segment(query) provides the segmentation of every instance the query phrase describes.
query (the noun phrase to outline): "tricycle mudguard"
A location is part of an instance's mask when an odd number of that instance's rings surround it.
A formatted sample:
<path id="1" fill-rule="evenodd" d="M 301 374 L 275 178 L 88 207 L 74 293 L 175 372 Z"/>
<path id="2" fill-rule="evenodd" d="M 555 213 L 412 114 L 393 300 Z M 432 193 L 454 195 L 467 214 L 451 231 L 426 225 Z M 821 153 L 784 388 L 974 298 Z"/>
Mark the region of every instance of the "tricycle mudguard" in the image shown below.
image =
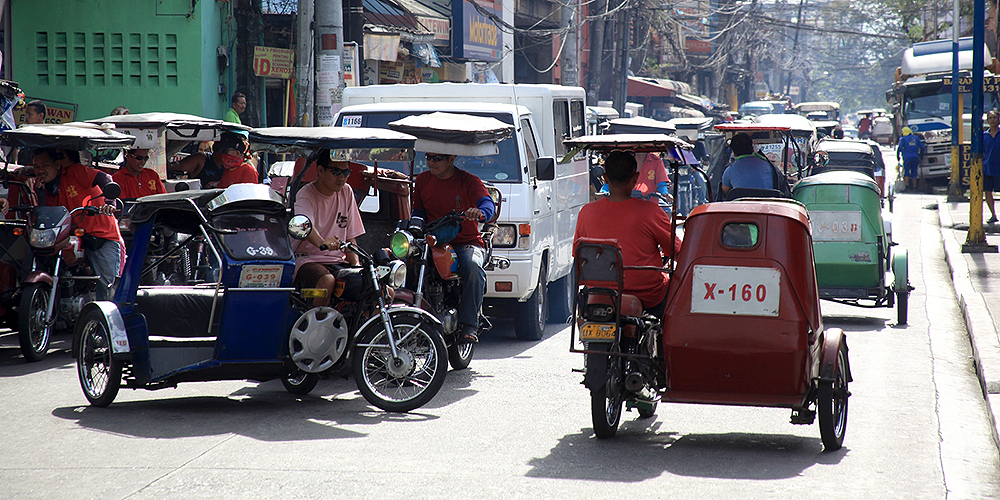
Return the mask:
<path id="1" fill-rule="evenodd" d="M 108 326 L 112 342 L 112 350 L 114 354 L 126 354 L 131 351 L 123 318 L 115 303 L 110 301 L 94 301 L 85 305 L 80 314 L 80 318 L 84 317 L 90 310 L 95 309 L 99 311 L 104 317 Z"/>
<path id="2" fill-rule="evenodd" d="M 823 347 L 821 353 L 822 358 L 819 371 L 818 377 L 819 381 L 832 382 L 836 381 L 836 372 L 837 360 L 840 347 L 842 344 L 846 349 L 846 335 L 841 328 L 830 328 L 823 333 Z M 853 381 L 850 370 L 849 361 L 847 361 L 846 372 L 847 382 Z"/>
<path id="3" fill-rule="evenodd" d="M 908 274 L 908 253 L 906 249 L 900 249 L 892 255 L 892 269 L 894 276 L 893 291 L 908 293 L 909 289 Z"/>

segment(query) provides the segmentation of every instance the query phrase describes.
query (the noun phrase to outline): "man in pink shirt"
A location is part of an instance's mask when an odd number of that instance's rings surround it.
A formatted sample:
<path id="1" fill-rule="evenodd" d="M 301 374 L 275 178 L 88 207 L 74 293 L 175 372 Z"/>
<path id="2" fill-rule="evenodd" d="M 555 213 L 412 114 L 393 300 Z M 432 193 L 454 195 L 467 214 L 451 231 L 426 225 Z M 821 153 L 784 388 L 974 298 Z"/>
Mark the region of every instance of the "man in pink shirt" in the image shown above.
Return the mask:
<path id="1" fill-rule="evenodd" d="M 334 295 L 337 277 L 345 278 L 353 272 L 348 266 L 357 266 L 359 262 L 356 254 L 339 250 L 339 246 L 342 241 L 356 242 L 356 238 L 365 232 L 353 191 L 345 184 L 351 172 L 348 162 L 332 161 L 328 149 L 318 153 L 317 166 L 317 180 L 301 188 L 296 194 L 295 213 L 308 216 L 313 223 L 313 232 L 304 240 L 298 241 L 294 246 L 296 261 L 296 272 L 294 284 L 297 288 L 326 288 L 329 292 L 327 297 L 314 299 L 314 306 L 326 306 Z M 319 250 L 325 244 L 329 250 Z"/>

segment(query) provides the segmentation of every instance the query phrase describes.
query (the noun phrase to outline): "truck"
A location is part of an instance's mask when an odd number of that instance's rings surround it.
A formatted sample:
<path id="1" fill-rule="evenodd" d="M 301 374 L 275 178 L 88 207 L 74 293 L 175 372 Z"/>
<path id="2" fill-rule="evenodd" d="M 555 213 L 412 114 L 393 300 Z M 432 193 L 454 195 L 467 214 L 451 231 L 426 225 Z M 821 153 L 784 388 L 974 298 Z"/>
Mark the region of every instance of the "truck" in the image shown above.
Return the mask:
<path id="1" fill-rule="evenodd" d="M 946 182 L 951 173 L 952 95 L 950 86 L 944 86 L 944 80 L 952 77 L 952 40 L 937 40 L 917 43 L 904 51 L 901 66 L 896 69 L 895 82 L 885 95 L 893 117 L 893 143 L 902 135 L 902 129 L 906 127 L 923 137 L 925 152 L 920 164 L 920 176 L 932 183 Z M 959 42 L 959 65 L 960 77 L 970 77 L 973 61 L 973 47 L 972 38 L 961 38 Z M 963 141 L 969 141 L 971 137 L 971 94 L 964 94 L 963 99 Z M 998 72 L 998 64 L 984 45 L 984 67 L 988 76 Z M 984 92 L 984 111 L 998 107 L 998 95 L 996 91 Z"/>
<path id="2" fill-rule="evenodd" d="M 517 338 L 536 341 L 542 337 L 547 318 L 563 323 L 570 316 L 573 294 L 572 247 L 577 215 L 581 207 L 589 201 L 589 166 L 584 153 L 571 154 L 562 141 L 586 134 L 585 92 L 583 88 L 554 85 L 507 84 L 421 83 L 409 85 L 377 85 L 345 88 L 342 99 L 343 106 L 333 121 L 336 126 L 388 128 L 388 123 L 409 116 L 441 111 L 492 117 L 515 127 L 514 135 L 498 144 L 499 153 L 493 156 L 456 158 L 455 165 L 496 186 L 503 197 L 498 229 L 493 240 L 494 255 L 510 260 L 509 268 L 488 270 L 484 306 L 490 314 L 512 315 Z M 414 163 L 415 174 L 427 168 L 423 153 L 419 151 Z M 395 168 L 408 173 L 409 165 L 379 162 L 379 167 Z"/>

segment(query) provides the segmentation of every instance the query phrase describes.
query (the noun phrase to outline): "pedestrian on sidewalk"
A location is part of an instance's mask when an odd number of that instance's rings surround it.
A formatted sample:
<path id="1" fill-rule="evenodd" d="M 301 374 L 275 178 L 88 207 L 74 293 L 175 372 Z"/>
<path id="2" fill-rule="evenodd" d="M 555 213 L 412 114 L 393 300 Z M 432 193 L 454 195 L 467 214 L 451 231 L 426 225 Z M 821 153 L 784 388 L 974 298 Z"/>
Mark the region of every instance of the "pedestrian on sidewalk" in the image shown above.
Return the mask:
<path id="1" fill-rule="evenodd" d="M 897 149 L 897 161 L 901 161 L 903 165 L 905 183 L 908 191 L 911 187 L 915 192 L 919 188 L 918 183 L 919 165 L 924 152 L 924 146 L 923 142 L 919 136 L 913 133 L 909 127 L 903 127 L 902 131 L 903 136 L 899 141 Z"/>
<path id="2" fill-rule="evenodd" d="M 996 213 L 993 192 L 1000 187 L 1000 139 L 997 135 L 1000 131 L 1000 112 L 995 109 L 987 113 L 988 130 L 984 132 L 983 145 L 983 191 L 985 195 L 985 200 L 991 216 L 987 221 L 988 225 L 998 222 Z"/>

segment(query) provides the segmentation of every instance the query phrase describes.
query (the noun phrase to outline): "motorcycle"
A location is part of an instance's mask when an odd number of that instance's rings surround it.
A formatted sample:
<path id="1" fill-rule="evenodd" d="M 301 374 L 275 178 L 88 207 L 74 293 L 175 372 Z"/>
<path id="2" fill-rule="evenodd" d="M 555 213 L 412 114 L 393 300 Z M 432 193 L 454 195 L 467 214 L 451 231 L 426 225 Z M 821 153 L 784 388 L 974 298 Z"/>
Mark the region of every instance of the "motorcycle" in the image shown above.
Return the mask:
<path id="1" fill-rule="evenodd" d="M 440 228 L 454 224 L 460 224 L 465 218 L 462 213 L 453 211 L 423 228 L 419 218 L 402 221 L 391 239 L 391 250 L 396 257 L 404 260 L 413 271 L 408 282 L 409 287 L 397 290 L 395 301 L 419 307 L 431 313 L 441 321 L 451 366 L 457 370 L 468 368 L 473 357 L 475 344 L 458 342 L 461 333 L 458 319 L 458 309 L 462 286 L 457 263 L 457 254 L 450 244 L 438 244 L 435 232 Z M 495 212 L 490 220 L 484 222 L 481 232 L 485 247 L 484 269 L 489 270 L 496 268 L 505 269 L 511 265 L 507 258 L 492 256 L 492 241 L 496 228 L 501 206 L 500 192 L 494 186 L 487 184 L 487 188 L 496 206 Z M 480 311 L 477 336 L 493 328 L 489 318 Z"/>
<path id="2" fill-rule="evenodd" d="M 22 352 L 28 361 L 38 361 L 46 357 L 53 332 L 70 329 L 86 303 L 95 300 L 99 277 L 94 274 L 84 252 L 83 231 L 77 224 L 84 217 L 100 214 L 97 206 L 84 206 L 70 210 L 62 206 L 39 206 L 31 209 L 25 225 L 24 232 L 34 258 L 21 293 L 18 312 L 18 337 Z M 111 182 L 102 190 L 106 199 L 113 199 L 120 195 L 120 186 Z"/>

